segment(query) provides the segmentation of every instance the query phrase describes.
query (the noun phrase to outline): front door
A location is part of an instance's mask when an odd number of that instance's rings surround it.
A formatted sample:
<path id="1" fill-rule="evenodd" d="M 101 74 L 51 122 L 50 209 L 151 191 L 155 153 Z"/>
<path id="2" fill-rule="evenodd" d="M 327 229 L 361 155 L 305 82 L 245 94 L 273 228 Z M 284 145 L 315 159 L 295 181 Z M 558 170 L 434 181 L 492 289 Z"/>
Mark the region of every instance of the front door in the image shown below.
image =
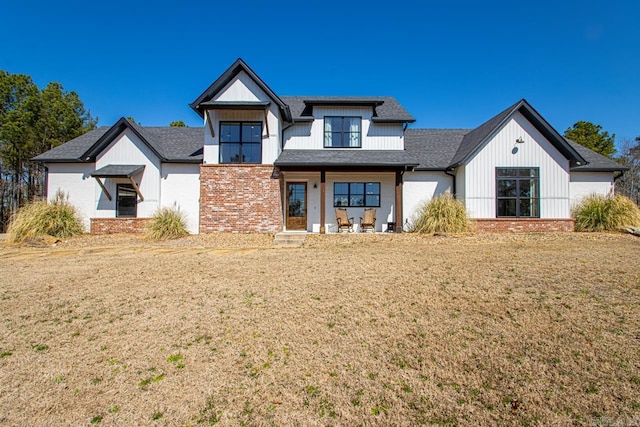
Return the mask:
<path id="1" fill-rule="evenodd" d="M 286 226 L 287 230 L 307 230 L 307 214 L 306 187 L 306 183 L 290 182 L 287 185 L 287 209 Z"/>

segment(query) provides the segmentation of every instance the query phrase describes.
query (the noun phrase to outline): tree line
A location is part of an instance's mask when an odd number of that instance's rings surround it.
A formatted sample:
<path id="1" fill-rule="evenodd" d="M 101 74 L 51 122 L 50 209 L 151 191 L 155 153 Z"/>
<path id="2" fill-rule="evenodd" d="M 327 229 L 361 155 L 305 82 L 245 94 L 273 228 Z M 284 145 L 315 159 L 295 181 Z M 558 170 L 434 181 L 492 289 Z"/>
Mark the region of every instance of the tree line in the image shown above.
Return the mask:
<path id="1" fill-rule="evenodd" d="M 27 202 L 45 196 L 45 172 L 42 164 L 30 160 L 36 156 L 95 128 L 99 119 L 92 117 L 75 91 L 65 91 L 61 83 L 51 82 L 41 89 L 35 84 L 30 76 L 9 73 L 0 69 L 0 232 L 5 231 L 12 215 Z M 616 178 L 616 190 L 640 205 L 640 137 L 623 140 L 619 145 L 620 151 L 616 156 L 615 143 L 615 134 L 610 135 L 598 125 L 584 121 L 579 121 L 565 131 L 565 137 L 615 160 L 630 169 L 621 176 Z M 185 126 L 183 121 L 174 121 L 169 126 Z"/>

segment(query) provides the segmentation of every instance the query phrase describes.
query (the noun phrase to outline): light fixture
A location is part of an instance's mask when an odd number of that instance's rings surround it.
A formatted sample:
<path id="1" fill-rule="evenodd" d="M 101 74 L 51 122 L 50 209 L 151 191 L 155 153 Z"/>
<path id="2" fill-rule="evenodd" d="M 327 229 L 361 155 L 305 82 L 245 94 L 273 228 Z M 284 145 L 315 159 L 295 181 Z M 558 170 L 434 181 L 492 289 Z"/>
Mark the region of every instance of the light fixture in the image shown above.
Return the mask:
<path id="1" fill-rule="evenodd" d="M 314 183 L 313 186 L 314 189 L 317 189 L 317 183 Z"/>
<path id="2" fill-rule="evenodd" d="M 521 137 L 520 137 L 514 141 L 518 144 L 521 144 L 525 142 L 523 138 Z"/>

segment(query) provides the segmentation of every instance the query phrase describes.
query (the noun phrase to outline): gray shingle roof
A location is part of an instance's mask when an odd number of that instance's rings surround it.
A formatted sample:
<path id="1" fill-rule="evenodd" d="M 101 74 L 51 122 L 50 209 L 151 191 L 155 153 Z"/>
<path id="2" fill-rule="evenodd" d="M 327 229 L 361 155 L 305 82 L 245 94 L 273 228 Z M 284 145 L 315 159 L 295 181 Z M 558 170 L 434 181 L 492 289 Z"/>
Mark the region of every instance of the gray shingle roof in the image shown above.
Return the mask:
<path id="1" fill-rule="evenodd" d="M 116 137 L 128 127 L 134 130 L 153 151 L 165 162 L 187 162 L 198 163 L 202 162 L 202 157 L 204 134 L 204 128 L 176 127 L 142 127 L 123 118 L 111 127 L 102 127 L 87 133 L 40 155 L 33 160 L 45 162 L 71 162 L 94 161 L 96 156 Z"/>
<path id="2" fill-rule="evenodd" d="M 577 151 L 580 153 L 583 158 L 589 162 L 587 165 L 577 166 L 572 167 L 570 171 L 586 171 L 584 172 L 593 171 L 593 172 L 600 171 L 625 171 L 629 169 L 611 159 L 593 151 L 571 140 L 565 138 L 568 143 Z"/>
<path id="3" fill-rule="evenodd" d="M 377 101 L 382 101 L 381 105 L 375 107 L 376 115 L 374 121 L 414 122 L 415 120 L 398 102 L 394 97 L 361 97 L 347 96 L 343 97 L 337 96 L 282 96 L 281 98 L 289 107 L 294 121 L 309 119 L 311 114 L 310 110 L 305 103 L 305 101 L 320 101 L 324 103 L 328 102 L 335 101 L 337 106 L 341 103 L 357 102 L 370 103 Z"/>
<path id="4" fill-rule="evenodd" d="M 108 165 L 94 171 L 91 175 L 93 177 L 126 177 L 128 178 L 141 171 L 145 169 L 145 165 Z"/>
<path id="5" fill-rule="evenodd" d="M 405 148 L 408 154 L 414 158 L 419 164 L 416 170 L 446 170 L 452 163 L 452 161 L 465 135 L 472 131 L 469 129 L 407 129 L 405 133 Z"/>
<path id="6" fill-rule="evenodd" d="M 325 149 L 321 150 L 284 150 L 275 162 L 276 166 L 284 167 L 288 166 L 305 167 L 318 166 L 339 167 L 343 166 L 356 167 L 402 167 L 408 165 L 417 165 L 415 159 L 404 150 L 372 150 L 350 149 L 339 150 L 335 149 Z"/>
<path id="7" fill-rule="evenodd" d="M 84 153 L 100 138 L 111 128 L 109 127 L 101 127 L 90 131 L 61 145 L 50 150 L 35 157 L 33 160 L 46 162 L 49 161 L 55 161 L 60 162 L 64 161 L 69 162 L 77 162 L 82 161 Z"/>

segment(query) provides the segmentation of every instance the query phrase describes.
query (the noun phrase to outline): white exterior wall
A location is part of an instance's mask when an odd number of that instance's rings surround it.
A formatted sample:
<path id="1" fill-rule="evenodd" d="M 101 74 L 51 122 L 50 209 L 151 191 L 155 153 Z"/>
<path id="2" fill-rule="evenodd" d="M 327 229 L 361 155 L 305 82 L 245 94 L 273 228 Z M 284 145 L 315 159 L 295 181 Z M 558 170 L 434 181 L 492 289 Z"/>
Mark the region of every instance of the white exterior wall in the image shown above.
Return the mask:
<path id="1" fill-rule="evenodd" d="M 225 86 L 212 101 L 272 102 L 267 111 L 268 131 L 265 123 L 264 110 L 212 110 L 204 117 L 204 143 L 203 156 L 205 164 L 219 164 L 219 141 L 220 121 L 251 121 L 263 123 L 262 156 L 262 164 L 273 164 L 280 153 L 280 143 L 281 128 L 279 107 L 245 72 L 241 71 L 234 79 Z M 214 133 L 212 137 L 208 121 L 211 116 Z"/>
<path id="2" fill-rule="evenodd" d="M 452 191 L 452 177 L 448 176 L 442 172 L 423 172 L 419 171 L 417 172 L 407 172 L 404 174 L 403 189 L 403 215 L 410 223 L 415 216 L 419 208 L 434 197 L 443 193 Z"/>
<path id="3" fill-rule="evenodd" d="M 200 164 L 163 163 L 162 168 L 161 193 L 162 207 L 177 207 L 186 215 L 188 231 L 193 234 L 199 234 L 199 209 L 200 187 Z"/>
<path id="4" fill-rule="evenodd" d="M 144 171 L 133 176 L 145 201 L 138 199 L 137 212 L 137 217 L 142 218 L 151 217 L 160 206 L 160 161 L 147 145 L 140 140 L 131 130 L 128 129 L 117 138 L 96 158 L 95 170 L 111 164 L 118 165 L 145 165 Z M 129 180 L 120 178 L 101 178 L 112 197 L 110 202 L 98 184 L 94 186 L 96 205 L 93 217 L 100 218 L 114 218 L 116 205 L 116 183 L 129 183 Z"/>
<path id="5" fill-rule="evenodd" d="M 395 173 L 348 173 L 326 172 L 326 192 L 325 229 L 327 233 L 337 231 L 337 224 L 334 205 L 333 207 L 334 193 L 334 182 L 379 182 L 381 186 L 380 193 L 380 207 L 376 208 L 376 231 L 386 231 L 388 221 L 395 221 Z M 359 218 L 364 216 L 364 207 L 360 208 L 352 208 L 347 208 L 349 218 L 354 216 L 354 230 L 358 232 Z"/>
<path id="6" fill-rule="evenodd" d="M 362 117 L 361 126 L 361 149 L 368 150 L 404 150 L 404 133 L 402 124 L 383 124 L 371 122 L 373 107 L 325 107 L 313 106 L 313 113 L 314 121 L 309 123 L 298 123 L 284 131 L 285 149 L 324 149 L 324 116 L 349 116 Z"/>
<path id="7" fill-rule="evenodd" d="M 96 169 L 94 163 L 50 163 L 46 165 L 48 169 L 48 180 L 47 195 L 49 200 L 53 200 L 59 189 L 69 196 L 69 202 L 75 206 L 83 220 L 85 231 L 89 231 L 90 225 L 90 218 L 94 216 L 95 208 L 95 187 L 97 187 L 96 180 L 89 175 Z"/>
<path id="8" fill-rule="evenodd" d="M 572 207 L 581 201 L 584 197 L 592 194 L 596 194 L 606 196 L 614 193 L 614 181 L 613 172 L 571 172 L 570 177 L 570 183 L 571 205 Z"/>
<path id="9" fill-rule="evenodd" d="M 526 120 L 520 113 L 516 113 L 512 118 L 465 166 L 464 187 L 466 206 L 472 218 L 496 218 L 496 184 L 495 167 L 538 167 L 540 187 L 540 218 L 570 218 L 569 181 L 569 161 Z M 523 138 L 525 142 L 521 145 L 514 142 L 519 138 Z"/>

